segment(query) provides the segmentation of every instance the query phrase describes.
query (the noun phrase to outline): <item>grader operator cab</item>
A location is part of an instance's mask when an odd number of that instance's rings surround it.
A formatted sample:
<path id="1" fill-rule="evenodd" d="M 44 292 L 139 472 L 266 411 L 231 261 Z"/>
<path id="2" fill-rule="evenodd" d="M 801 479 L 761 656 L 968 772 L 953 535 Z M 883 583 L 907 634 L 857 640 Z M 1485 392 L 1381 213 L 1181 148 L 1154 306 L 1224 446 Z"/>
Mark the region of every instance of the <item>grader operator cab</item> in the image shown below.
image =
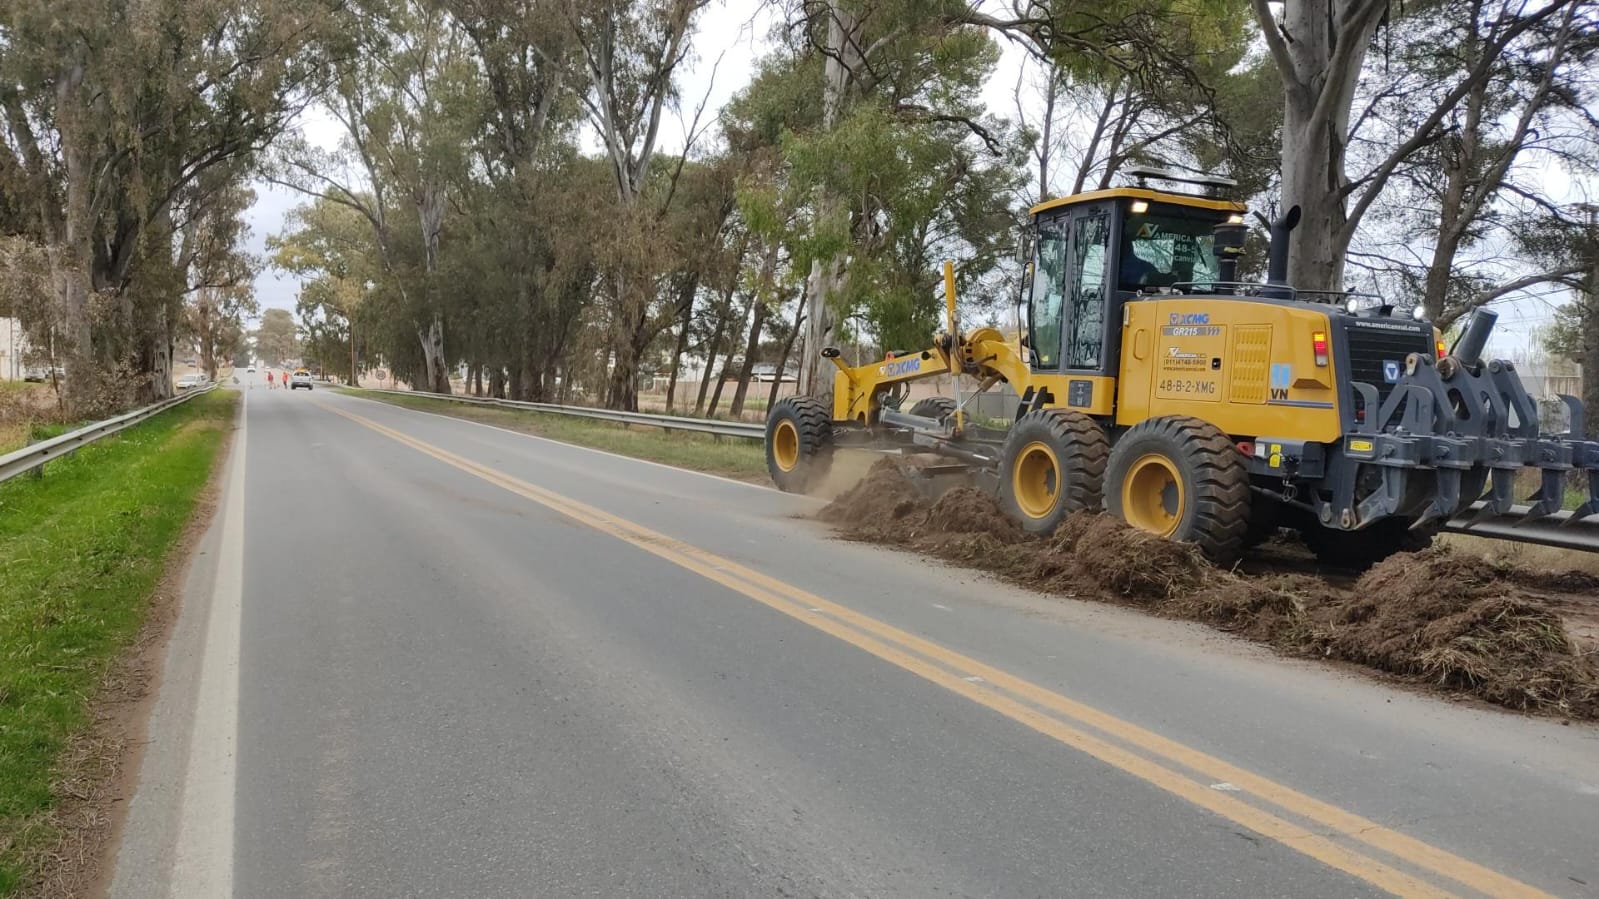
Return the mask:
<path id="1" fill-rule="evenodd" d="M 1451 350 L 1419 312 L 1365 296 L 1298 291 L 1286 284 L 1289 233 L 1298 221 L 1297 207 L 1274 224 L 1266 284 L 1240 283 L 1234 273 L 1245 239 L 1242 203 L 1139 186 L 1083 193 L 1033 207 L 1023 337 L 1007 337 L 991 327 L 962 331 L 955 314 L 953 269 L 945 263 L 947 327 L 928 348 L 849 368 L 832 347 L 821 352 L 837 366 L 830 405 L 815 397 L 791 397 L 773 406 L 767 425 L 767 463 L 773 479 L 783 490 L 802 491 L 826 470 L 837 447 L 864 446 L 937 460 L 914 468 L 931 493 L 957 479 L 983 485 L 1030 533 L 1049 533 L 1071 511 L 1103 508 L 1134 526 L 1197 546 L 1222 564 L 1281 527 L 1295 528 L 1323 561 L 1360 568 L 1398 550 L 1425 546 L 1440 525 L 1482 498 L 1484 515 L 1510 512 L 1516 472 L 1529 467 L 1542 472 L 1529 519 L 1560 509 L 1566 471 L 1599 469 L 1599 443 L 1581 440 L 1583 409 L 1567 396 L 1573 438 L 1540 435 L 1537 411 L 1510 362 L 1481 359 L 1495 315 L 1479 309 Z M 1020 396 L 1010 422 L 973 421 L 966 411 L 972 398 L 1002 383 Z M 923 399 L 901 412 L 910 382 L 950 375 L 956 396 Z M 1599 477 L 1589 477 L 1589 499 L 1569 520 L 1599 512 Z M 960 393 L 961 374 L 975 380 L 975 391 Z"/>

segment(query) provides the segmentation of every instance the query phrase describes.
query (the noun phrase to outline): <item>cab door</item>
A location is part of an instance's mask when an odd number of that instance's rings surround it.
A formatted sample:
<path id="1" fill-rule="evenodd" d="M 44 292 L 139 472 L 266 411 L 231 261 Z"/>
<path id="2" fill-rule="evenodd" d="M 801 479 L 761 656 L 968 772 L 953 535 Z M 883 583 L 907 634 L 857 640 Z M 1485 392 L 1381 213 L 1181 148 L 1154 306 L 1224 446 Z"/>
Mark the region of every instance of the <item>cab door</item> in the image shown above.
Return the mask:
<path id="1" fill-rule="evenodd" d="M 1065 371 L 1087 374 L 1104 374 L 1108 372 L 1106 349 L 1110 339 L 1107 298 L 1112 209 L 1108 204 L 1092 204 L 1073 208 L 1070 220 L 1070 259 L 1067 268 L 1066 295 L 1067 299 L 1062 352 Z"/>

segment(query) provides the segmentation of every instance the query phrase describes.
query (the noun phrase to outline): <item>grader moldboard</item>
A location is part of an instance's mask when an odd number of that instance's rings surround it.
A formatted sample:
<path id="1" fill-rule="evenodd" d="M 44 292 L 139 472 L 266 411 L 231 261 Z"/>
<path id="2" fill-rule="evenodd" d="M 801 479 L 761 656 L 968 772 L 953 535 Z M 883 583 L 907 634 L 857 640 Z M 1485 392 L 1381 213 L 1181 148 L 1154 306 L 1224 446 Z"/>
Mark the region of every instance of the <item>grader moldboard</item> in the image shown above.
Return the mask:
<path id="1" fill-rule="evenodd" d="M 1574 437 L 1541 435 L 1537 410 L 1510 362 L 1481 358 L 1496 315 L 1478 309 L 1450 350 L 1420 311 L 1360 295 L 1298 291 L 1286 283 L 1289 235 L 1299 219 L 1297 207 L 1272 224 L 1267 283 L 1241 283 L 1235 276 L 1246 233 L 1243 204 L 1206 195 L 1223 180 L 1172 179 L 1204 186 L 1198 194 L 1140 186 L 1098 190 L 1034 206 L 1024 294 L 1028 325 L 1020 336 L 958 326 L 952 265 L 944 266 L 947 328 L 925 349 L 850 368 L 833 347 L 821 351 L 837 368 L 830 407 L 817 397 L 793 396 L 773 405 L 766 428 L 767 467 L 779 488 L 801 492 L 827 470 L 835 447 L 869 447 L 938 462 L 911 468 L 930 495 L 953 483 L 972 482 L 992 492 L 1027 532 L 1045 535 L 1073 511 L 1104 509 L 1136 527 L 1195 545 L 1221 565 L 1280 528 L 1295 528 L 1322 562 L 1361 568 L 1395 552 L 1423 548 L 1445 522 L 1475 508 L 1478 518 L 1542 519 L 1561 509 L 1567 472 L 1588 471 L 1589 499 L 1562 522 L 1572 524 L 1599 511 L 1599 442 L 1584 441 L 1581 402 L 1564 396 Z M 971 396 L 1008 383 L 1020 399 L 1009 428 L 986 427 L 966 420 Z M 924 399 L 901 411 L 911 381 L 949 375 L 958 395 Z M 1515 506 L 1514 477 L 1528 467 L 1542 473 L 1529 507 Z M 975 380 L 976 392 L 960 397 L 961 375 Z"/>

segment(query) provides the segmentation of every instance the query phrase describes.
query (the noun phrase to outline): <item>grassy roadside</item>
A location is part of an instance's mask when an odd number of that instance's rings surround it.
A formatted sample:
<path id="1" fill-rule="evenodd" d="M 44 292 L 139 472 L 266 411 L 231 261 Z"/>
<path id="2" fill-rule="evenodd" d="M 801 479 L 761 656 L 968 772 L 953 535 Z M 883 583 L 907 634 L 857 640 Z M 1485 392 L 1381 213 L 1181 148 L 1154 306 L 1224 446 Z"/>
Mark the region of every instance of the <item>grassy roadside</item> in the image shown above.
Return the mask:
<path id="1" fill-rule="evenodd" d="M 418 396 L 399 396 L 347 388 L 333 388 L 341 392 L 401 406 L 499 426 L 516 431 L 688 469 L 762 483 L 767 482 L 764 449 L 756 440 L 721 439 L 708 435 L 664 431 L 656 428 L 618 425 L 596 420 L 498 407 L 480 406 Z"/>
<path id="2" fill-rule="evenodd" d="M 91 701 L 113 662 L 139 632 L 150 596 L 211 472 L 234 415 L 238 393 L 219 391 L 192 400 L 147 422 L 48 465 L 42 479 L 23 477 L 0 485 L 0 897 L 14 893 L 38 873 L 39 857 L 61 836 L 48 817 L 58 798 L 54 786 L 74 773 L 63 768 L 62 755 L 73 735 L 89 724 Z"/>

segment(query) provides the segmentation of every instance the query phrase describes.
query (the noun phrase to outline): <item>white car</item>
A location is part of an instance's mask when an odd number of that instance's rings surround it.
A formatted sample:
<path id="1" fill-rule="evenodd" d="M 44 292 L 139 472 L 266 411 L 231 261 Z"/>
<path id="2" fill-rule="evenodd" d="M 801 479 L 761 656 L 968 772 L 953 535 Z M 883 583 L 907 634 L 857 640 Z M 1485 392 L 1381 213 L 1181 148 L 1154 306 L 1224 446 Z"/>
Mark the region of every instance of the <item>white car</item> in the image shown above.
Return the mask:
<path id="1" fill-rule="evenodd" d="M 290 384 L 291 390 L 303 387 L 308 390 L 313 390 L 313 380 L 311 374 L 305 370 L 294 371 L 291 377 Z"/>
<path id="2" fill-rule="evenodd" d="M 797 377 L 784 371 L 780 372 L 774 364 L 768 363 L 759 363 L 752 367 L 752 379 L 758 383 L 770 383 L 774 381 L 780 381 L 784 382 L 797 381 Z"/>
<path id="3" fill-rule="evenodd" d="M 182 375 L 176 382 L 176 389 L 181 390 L 185 390 L 204 386 L 209 382 L 205 375 L 196 373 Z"/>

